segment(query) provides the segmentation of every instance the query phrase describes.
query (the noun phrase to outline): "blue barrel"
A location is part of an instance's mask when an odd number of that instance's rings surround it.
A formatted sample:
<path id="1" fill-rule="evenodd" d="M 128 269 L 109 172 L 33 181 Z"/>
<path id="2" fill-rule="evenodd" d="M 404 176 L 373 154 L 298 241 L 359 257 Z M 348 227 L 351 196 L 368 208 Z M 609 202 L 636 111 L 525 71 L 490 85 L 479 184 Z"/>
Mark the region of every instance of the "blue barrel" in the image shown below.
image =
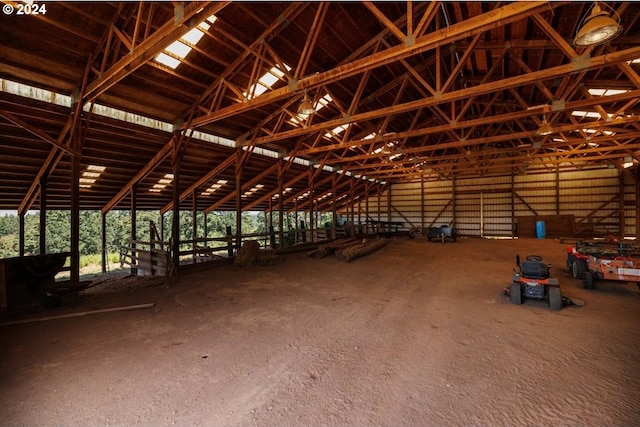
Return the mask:
<path id="1" fill-rule="evenodd" d="M 546 232 L 545 227 L 545 221 L 536 221 L 536 237 L 539 239 L 544 239 L 545 237 Z"/>

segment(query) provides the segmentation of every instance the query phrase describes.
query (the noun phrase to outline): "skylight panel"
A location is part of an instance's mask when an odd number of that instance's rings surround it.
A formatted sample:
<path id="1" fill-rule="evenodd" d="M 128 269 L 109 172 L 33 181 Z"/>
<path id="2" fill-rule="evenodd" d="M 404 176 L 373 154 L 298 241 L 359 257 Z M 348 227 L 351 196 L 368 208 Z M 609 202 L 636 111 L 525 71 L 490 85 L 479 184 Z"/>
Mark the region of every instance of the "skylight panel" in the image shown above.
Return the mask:
<path id="1" fill-rule="evenodd" d="M 176 69 L 179 64 L 180 66 L 180 62 L 179 60 L 168 55 L 162 52 L 161 52 L 156 56 L 155 60 L 160 63 L 172 69 Z"/>
<path id="2" fill-rule="evenodd" d="M 574 116 L 582 118 L 594 118 L 598 119 L 601 118 L 600 114 L 596 112 L 591 112 L 578 110 L 575 110 L 570 113 Z"/>
<path id="3" fill-rule="evenodd" d="M 91 188 L 91 187 L 97 180 L 102 173 L 106 169 L 104 166 L 92 165 L 88 165 L 86 170 L 84 171 L 79 179 L 79 184 L 80 188 L 87 189 Z"/>
<path id="4" fill-rule="evenodd" d="M 178 40 L 175 41 L 168 46 L 164 51 L 159 53 L 155 58 L 156 62 L 164 65 L 172 69 L 176 69 L 181 63 L 180 59 L 186 58 L 194 46 L 200 41 L 204 34 L 217 19 L 214 14 L 212 15 L 190 30 Z"/>
<path id="5" fill-rule="evenodd" d="M 268 71 L 258 79 L 258 82 L 251 86 L 249 90 L 243 93 L 243 96 L 248 99 L 258 96 L 262 94 L 272 87 L 278 81 L 283 79 L 285 75 L 283 71 L 278 66 L 274 66 Z M 289 70 L 292 68 L 285 64 L 286 69 Z"/>
<path id="6" fill-rule="evenodd" d="M 327 138 L 331 138 L 334 136 L 338 135 L 346 130 L 350 125 L 351 124 L 344 124 L 336 127 L 323 135 Z"/>
<path id="7" fill-rule="evenodd" d="M 193 28 L 183 36 L 180 40 L 184 40 L 193 45 L 196 45 L 204 35 L 204 32 L 197 28 Z"/>
<path id="8" fill-rule="evenodd" d="M 149 190 L 149 192 L 158 193 L 162 192 L 173 180 L 175 175 L 171 174 L 165 174 L 163 178 L 159 179 L 157 183 L 152 186 Z"/>
<path id="9" fill-rule="evenodd" d="M 210 196 L 223 186 L 228 183 L 228 181 L 223 179 L 219 179 L 208 188 L 208 189 L 201 193 L 201 195 L 206 196 Z"/>
<path id="10" fill-rule="evenodd" d="M 608 96 L 617 95 L 629 92 L 629 90 L 617 89 L 595 88 L 593 88 L 588 90 L 591 95 L 598 96 Z"/>
<path id="11" fill-rule="evenodd" d="M 165 49 L 167 51 L 181 58 L 182 59 L 184 59 L 191 50 L 191 47 L 188 46 L 180 41 L 175 41 Z"/>

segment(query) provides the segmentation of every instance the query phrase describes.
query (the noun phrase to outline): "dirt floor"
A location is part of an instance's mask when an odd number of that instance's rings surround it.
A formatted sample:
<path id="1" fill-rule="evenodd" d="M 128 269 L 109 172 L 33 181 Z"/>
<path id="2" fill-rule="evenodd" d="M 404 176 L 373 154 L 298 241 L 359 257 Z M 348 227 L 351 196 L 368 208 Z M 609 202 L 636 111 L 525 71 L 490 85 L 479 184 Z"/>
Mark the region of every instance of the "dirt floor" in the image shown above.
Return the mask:
<path id="1" fill-rule="evenodd" d="M 9 320 L 155 302 L 152 308 L 0 327 L 0 426 L 590 426 L 640 426 L 640 292 L 635 283 L 597 282 L 595 291 L 586 290 L 566 272 L 566 244 L 550 239 L 493 240 L 461 239 L 455 243 L 430 243 L 423 239 L 397 238 L 373 254 L 346 264 L 334 257 L 311 259 L 301 253 L 288 255 L 283 263 L 268 267 L 242 268 L 228 265 L 188 272 L 172 285 L 161 279 L 123 279 L 92 287 L 77 305 L 0 319 Z M 528 300 L 521 306 L 512 305 L 502 291 L 510 282 L 516 255 L 538 254 L 553 264 L 564 294 L 582 300 L 585 305 L 551 312 L 543 301 Z"/>

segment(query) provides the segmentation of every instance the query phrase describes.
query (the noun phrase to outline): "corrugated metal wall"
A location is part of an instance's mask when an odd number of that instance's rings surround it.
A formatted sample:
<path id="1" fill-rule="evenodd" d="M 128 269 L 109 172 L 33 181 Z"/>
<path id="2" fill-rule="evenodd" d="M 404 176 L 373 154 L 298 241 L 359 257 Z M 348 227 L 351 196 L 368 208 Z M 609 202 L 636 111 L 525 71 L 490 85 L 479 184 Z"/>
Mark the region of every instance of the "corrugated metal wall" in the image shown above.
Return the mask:
<path id="1" fill-rule="evenodd" d="M 453 223 L 459 234 L 470 236 L 512 236 L 515 232 L 515 217 L 551 215 L 574 215 L 576 232 L 585 235 L 620 235 L 621 228 L 625 236 L 636 236 L 636 185 L 633 177 L 613 168 L 588 171 L 551 173 L 530 175 L 406 183 L 392 185 L 385 193 L 367 200 L 369 217 L 374 220 L 401 222 L 403 231 L 415 227 L 427 227 Z M 354 222 L 366 221 L 367 203 L 362 201 L 353 209 L 360 214 Z"/>

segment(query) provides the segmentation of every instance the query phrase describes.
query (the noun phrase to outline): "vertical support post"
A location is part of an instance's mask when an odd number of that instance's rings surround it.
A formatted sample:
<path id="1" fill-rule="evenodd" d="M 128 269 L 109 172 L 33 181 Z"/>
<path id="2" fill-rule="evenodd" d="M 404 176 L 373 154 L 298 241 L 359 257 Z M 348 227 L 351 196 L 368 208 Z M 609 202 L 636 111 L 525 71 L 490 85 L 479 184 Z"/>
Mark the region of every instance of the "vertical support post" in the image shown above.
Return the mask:
<path id="1" fill-rule="evenodd" d="M 634 187 L 635 187 L 635 210 L 636 214 L 635 217 L 635 234 L 636 240 L 640 240 L 640 167 L 636 167 Z"/>
<path id="2" fill-rule="evenodd" d="M 71 159 L 71 226 L 70 239 L 71 256 L 70 265 L 70 282 L 74 285 L 79 283 L 80 256 L 79 251 L 79 229 L 80 193 L 79 188 L 80 166 L 80 157 L 72 154 Z"/>
<path id="3" fill-rule="evenodd" d="M 269 200 L 269 212 L 268 217 L 266 211 L 265 214 L 265 223 L 269 232 L 273 231 L 273 201 L 271 197 Z"/>
<path id="4" fill-rule="evenodd" d="M 299 233 L 297 229 L 298 219 L 298 203 L 296 198 L 294 201 L 294 225 L 296 229 L 295 234 L 294 244 L 297 244 L 299 241 L 298 237 Z"/>
<path id="5" fill-rule="evenodd" d="M 197 227 L 197 195 L 195 189 L 192 193 L 192 217 L 193 243 L 192 245 L 193 253 L 192 255 L 194 264 L 196 261 L 198 248 L 197 247 L 198 232 Z"/>
<path id="6" fill-rule="evenodd" d="M 203 212 L 204 222 L 203 227 L 204 238 L 207 239 L 208 239 L 208 215 L 206 211 Z"/>
<path id="7" fill-rule="evenodd" d="M 101 261 L 102 273 L 106 273 L 107 269 L 107 244 L 106 221 L 106 217 L 107 213 L 103 213 L 101 216 Z"/>
<path id="8" fill-rule="evenodd" d="M 313 169 L 309 175 L 309 222 L 311 243 L 315 241 L 315 226 L 314 203 L 314 190 Z"/>
<path id="9" fill-rule="evenodd" d="M 335 239 L 337 236 L 337 219 L 336 202 L 337 180 L 337 175 L 334 174 L 332 178 L 332 199 L 333 203 L 332 204 L 332 225 L 331 238 Z"/>
<path id="10" fill-rule="evenodd" d="M 618 237 L 622 240 L 625 236 L 626 223 L 625 212 L 625 193 L 624 178 L 624 174 L 622 170 L 618 169 L 619 189 L 619 208 L 618 206 L 619 230 Z"/>
<path id="11" fill-rule="evenodd" d="M 559 166 L 556 166 L 555 181 L 555 199 L 556 211 L 556 215 L 560 215 L 560 183 L 559 170 Z"/>
<path id="12" fill-rule="evenodd" d="M 275 233 L 273 225 L 270 225 L 269 228 L 270 246 L 273 250 L 274 249 L 276 248 L 276 244 Z"/>
<path id="13" fill-rule="evenodd" d="M 164 215 L 161 211 L 160 214 L 160 238 L 164 243 L 165 239 L 165 225 L 164 227 L 165 217 Z M 163 250 L 165 249 L 163 245 Z M 170 248 L 165 248 L 168 249 Z"/>
<path id="14" fill-rule="evenodd" d="M 367 235 L 369 232 L 370 234 L 369 225 L 368 219 L 369 217 L 369 197 L 367 197 L 365 201 L 365 227 Z"/>
<path id="15" fill-rule="evenodd" d="M 230 257 L 230 258 L 234 256 L 233 245 L 232 231 L 232 227 L 230 226 L 226 226 L 226 236 L 228 252 L 228 257 Z"/>
<path id="16" fill-rule="evenodd" d="M 19 213 L 19 255 L 20 257 L 24 257 L 25 253 L 25 214 L 23 213 Z"/>
<path id="17" fill-rule="evenodd" d="M 242 155 L 243 151 L 240 147 L 237 151 L 237 157 L 235 174 L 236 186 L 236 248 L 239 250 L 242 244 L 242 221 L 241 217 L 242 213 L 242 166 Z"/>
<path id="18" fill-rule="evenodd" d="M 279 197 L 278 204 L 279 220 L 278 225 L 279 229 L 278 236 L 278 247 L 283 248 L 284 246 L 284 182 L 284 174 L 283 161 L 281 158 L 279 161 L 278 176 L 278 187 Z"/>
<path id="19" fill-rule="evenodd" d="M 40 179 L 40 207 L 39 218 L 40 216 L 39 225 L 39 254 L 43 256 L 46 252 L 46 228 L 47 206 L 47 177 L 44 173 Z"/>
<path id="20" fill-rule="evenodd" d="M 132 262 L 130 274 L 137 277 L 138 271 L 137 267 L 138 265 L 138 255 L 136 247 L 137 233 L 137 183 L 132 185 L 130 197 L 130 212 L 131 220 L 130 241 Z"/>
<path id="21" fill-rule="evenodd" d="M 424 175 L 421 175 L 420 188 L 421 195 L 420 199 L 421 207 L 421 218 L 420 233 L 425 227 L 425 198 L 424 191 L 425 187 L 424 180 Z"/>
<path id="22" fill-rule="evenodd" d="M 455 177 L 452 177 L 452 186 L 453 190 L 452 199 L 452 215 L 453 225 L 457 224 L 456 214 L 457 212 L 457 183 Z"/>
<path id="23" fill-rule="evenodd" d="M 180 192 L 179 188 L 180 178 L 180 168 L 181 160 L 177 146 L 176 148 L 178 138 L 174 138 L 174 144 L 172 168 L 174 182 L 172 198 L 173 198 L 173 209 L 171 235 L 172 246 L 171 244 L 172 267 L 173 271 L 169 274 L 177 277 L 179 273 L 180 251 Z"/>
<path id="24" fill-rule="evenodd" d="M 511 175 L 510 185 L 511 193 L 511 237 L 514 238 L 516 234 L 517 230 L 517 225 L 515 217 L 515 177 L 513 173 Z"/>

